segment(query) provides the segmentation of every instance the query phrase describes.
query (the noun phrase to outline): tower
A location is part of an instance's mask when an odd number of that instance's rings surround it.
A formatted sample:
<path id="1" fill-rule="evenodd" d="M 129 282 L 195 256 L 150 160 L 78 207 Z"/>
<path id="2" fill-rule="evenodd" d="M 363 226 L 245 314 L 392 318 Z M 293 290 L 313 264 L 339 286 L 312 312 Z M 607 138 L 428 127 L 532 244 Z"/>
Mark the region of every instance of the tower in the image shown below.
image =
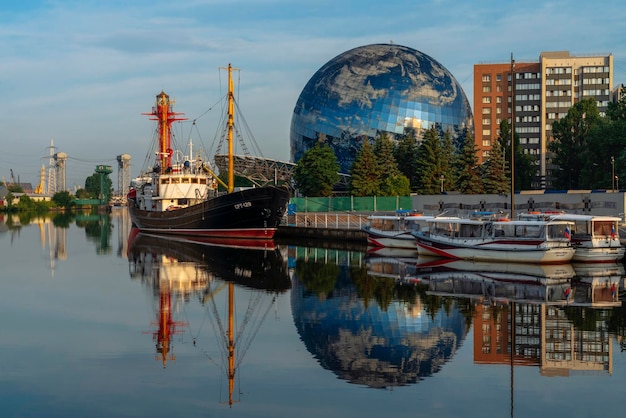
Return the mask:
<path id="1" fill-rule="evenodd" d="M 130 183 L 130 168 L 131 156 L 128 154 L 117 155 L 118 167 L 118 178 L 117 191 L 119 196 L 124 200 L 129 191 Z"/>

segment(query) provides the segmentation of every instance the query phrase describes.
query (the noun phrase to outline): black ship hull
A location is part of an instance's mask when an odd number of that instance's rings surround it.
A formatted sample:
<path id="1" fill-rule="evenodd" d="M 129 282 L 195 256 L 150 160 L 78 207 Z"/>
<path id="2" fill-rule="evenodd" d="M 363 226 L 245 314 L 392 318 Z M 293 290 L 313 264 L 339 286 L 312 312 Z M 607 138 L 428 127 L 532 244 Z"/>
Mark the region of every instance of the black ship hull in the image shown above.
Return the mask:
<path id="1" fill-rule="evenodd" d="M 166 234 L 255 239 L 272 239 L 286 210 L 290 195 L 289 191 L 284 187 L 266 186 L 238 191 L 210 198 L 199 204 L 187 207 L 166 211 L 143 210 L 138 207 L 133 199 L 128 199 L 129 210 L 133 225 L 141 231 Z"/>

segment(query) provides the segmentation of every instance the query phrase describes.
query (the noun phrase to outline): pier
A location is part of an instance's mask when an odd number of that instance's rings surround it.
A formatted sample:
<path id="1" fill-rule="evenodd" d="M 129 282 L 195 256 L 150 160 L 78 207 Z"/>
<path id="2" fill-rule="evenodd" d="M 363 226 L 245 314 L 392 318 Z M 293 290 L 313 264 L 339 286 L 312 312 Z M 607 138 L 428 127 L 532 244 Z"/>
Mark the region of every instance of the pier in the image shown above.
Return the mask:
<path id="1" fill-rule="evenodd" d="M 317 212 L 299 212 L 286 215 L 276 234 L 277 240 L 290 241 L 292 242 L 305 240 L 334 241 L 342 241 L 349 245 L 367 245 L 366 234 L 360 229 L 368 223 L 367 218 L 371 213 Z"/>

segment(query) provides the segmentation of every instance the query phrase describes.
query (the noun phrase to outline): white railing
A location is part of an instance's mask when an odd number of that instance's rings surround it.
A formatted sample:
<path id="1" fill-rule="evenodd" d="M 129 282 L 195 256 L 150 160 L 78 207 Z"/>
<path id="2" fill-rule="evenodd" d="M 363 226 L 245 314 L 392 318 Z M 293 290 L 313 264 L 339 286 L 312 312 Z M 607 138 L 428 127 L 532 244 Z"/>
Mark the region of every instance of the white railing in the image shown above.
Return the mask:
<path id="1" fill-rule="evenodd" d="M 367 214 L 335 213 L 306 212 L 286 215 L 283 219 L 282 225 L 288 226 L 317 228 L 340 229 L 360 229 L 368 223 Z"/>

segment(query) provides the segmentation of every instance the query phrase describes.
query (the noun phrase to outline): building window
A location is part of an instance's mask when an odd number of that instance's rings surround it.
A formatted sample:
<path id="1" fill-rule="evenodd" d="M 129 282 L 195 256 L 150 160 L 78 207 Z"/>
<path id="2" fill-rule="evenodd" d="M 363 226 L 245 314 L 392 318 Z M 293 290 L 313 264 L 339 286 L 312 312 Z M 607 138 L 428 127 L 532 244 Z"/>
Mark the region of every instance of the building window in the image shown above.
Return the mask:
<path id="1" fill-rule="evenodd" d="M 483 139 L 482 142 L 482 146 L 486 147 L 490 147 L 491 145 L 491 140 L 489 139 Z"/>
<path id="2" fill-rule="evenodd" d="M 482 77 L 482 81 L 485 82 L 490 82 L 491 80 L 491 76 L 488 74 L 484 74 Z"/>
<path id="3" fill-rule="evenodd" d="M 490 93 L 491 91 L 491 86 L 483 86 L 482 88 L 482 92 L 485 93 Z"/>
<path id="4" fill-rule="evenodd" d="M 491 108 L 487 107 L 486 107 L 482 109 L 482 113 L 483 115 L 487 115 L 491 114 Z"/>
<path id="5" fill-rule="evenodd" d="M 482 103 L 487 104 L 491 103 L 491 97 L 486 96 L 482 98 Z"/>

